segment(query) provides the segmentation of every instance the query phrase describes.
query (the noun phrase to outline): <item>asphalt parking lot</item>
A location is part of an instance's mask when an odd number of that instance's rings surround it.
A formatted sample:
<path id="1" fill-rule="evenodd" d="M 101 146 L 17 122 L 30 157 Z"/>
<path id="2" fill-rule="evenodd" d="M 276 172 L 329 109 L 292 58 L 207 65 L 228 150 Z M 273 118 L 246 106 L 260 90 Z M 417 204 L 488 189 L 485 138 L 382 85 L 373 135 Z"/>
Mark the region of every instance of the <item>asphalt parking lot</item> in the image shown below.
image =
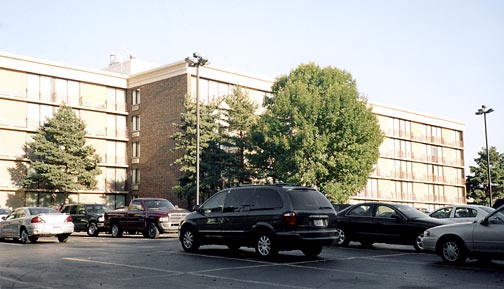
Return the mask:
<path id="1" fill-rule="evenodd" d="M 283 252 L 273 261 L 258 260 L 252 249 L 242 249 L 236 252 L 217 246 L 203 246 L 197 255 L 184 252 L 175 236 L 164 236 L 158 239 L 145 239 L 139 235 L 116 239 L 105 235 L 95 238 L 78 233 L 72 235 L 68 243 L 60 243 L 54 238 L 41 238 L 39 243 L 24 245 L 11 241 L 0 242 L 0 289 L 11 288 L 245 288 L 249 289 L 262 288 L 414 288 L 418 289 L 437 288 L 504 288 L 504 262 L 485 263 L 469 262 L 463 267 L 451 267 L 442 264 L 439 256 L 415 253 L 413 247 L 401 246 L 375 245 L 373 249 L 364 249 L 353 243 L 347 248 L 325 247 L 318 259 L 310 260 L 299 251 Z"/>

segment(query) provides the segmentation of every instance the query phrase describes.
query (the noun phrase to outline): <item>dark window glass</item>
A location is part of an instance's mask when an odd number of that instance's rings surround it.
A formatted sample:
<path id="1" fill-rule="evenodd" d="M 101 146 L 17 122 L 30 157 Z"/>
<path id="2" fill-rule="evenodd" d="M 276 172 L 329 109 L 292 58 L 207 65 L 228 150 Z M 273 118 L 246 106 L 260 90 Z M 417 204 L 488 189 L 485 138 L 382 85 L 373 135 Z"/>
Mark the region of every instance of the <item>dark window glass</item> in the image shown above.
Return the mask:
<path id="1" fill-rule="evenodd" d="M 455 218 L 467 218 L 476 217 L 477 213 L 477 210 L 469 208 L 456 208 L 455 213 Z"/>
<path id="2" fill-rule="evenodd" d="M 266 189 L 258 188 L 255 192 L 251 201 L 251 210 L 263 210 L 274 209 L 283 207 L 283 203 L 281 198 L 277 191 L 270 189 Z"/>
<path id="3" fill-rule="evenodd" d="M 301 189 L 293 189 L 287 191 L 291 199 L 294 210 L 308 210 L 329 209 L 333 209 L 332 205 L 322 193 L 316 190 L 312 189 L 307 189 L 303 188 Z"/>
<path id="4" fill-rule="evenodd" d="M 376 214 L 375 216 L 379 218 L 392 218 L 393 215 L 396 215 L 395 210 L 387 206 L 383 205 L 379 205 L 376 210 Z"/>
<path id="5" fill-rule="evenodd" d="M 227 194 L 224 205 L 224 212 L 236 212 L 245 211 L 249 210 L 251 203 L 250 204 L 251 197 L 254 191 L 254 188 L 241 188 L 239 189 L 233 189 Z"/>
<path id="6" fill-rule="evenodd" d="M 450 207 L 446 208 L 442 208 L 430 214 L 432 215 L 429 216 L 436 218 L 449 218 L 452 210 L 452 208 Z"/>
<path id="7" fill-rule="evenodd" d="M 365 217 L 373 215 L 372 214 L 371 206 L 369 205 L 360 205 L 353 208 L 349 211 L 347 215 L 350 216 L 361 216 Z"/>
<path id="8" fill-rule="evenodd" d="M 139 200 L 134 200 L 131 202 L 130 209 L 133 210 L 142 210 L 142 208 L 141 201 Z"/>
<path id="9" fill-rule="evenodd" d="M 60 211 L 63 213 L 65 213 L 70 214 L 70 210 L 72 206 L 66 206 Z"/>
<path id="10" fill-rule="evenodd" d="M 229 191 L 225 191 L 218 193 L 209 199 L 203 204 L 202 209 L 207 215 L 207 213 L 216 212 L 222 212 L 222 210 L 224 206 L 224 201 L 226 196 Z"/>

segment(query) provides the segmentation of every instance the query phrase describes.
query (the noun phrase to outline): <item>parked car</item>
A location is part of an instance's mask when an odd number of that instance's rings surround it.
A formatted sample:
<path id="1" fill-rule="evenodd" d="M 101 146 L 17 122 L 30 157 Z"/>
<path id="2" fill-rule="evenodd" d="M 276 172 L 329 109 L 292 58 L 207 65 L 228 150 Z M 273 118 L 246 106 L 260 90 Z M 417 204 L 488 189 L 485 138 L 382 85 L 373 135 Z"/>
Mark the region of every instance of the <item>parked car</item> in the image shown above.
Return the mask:
<path id="1" fill-rule="evenodd" d="M 444 263 L 453 265 L 464 263 L 467 258 L 486 260 L 504 260 L 504 205 L 491 214 L 487 215 L 484 219 L 475 221 L 471 223 L 461 223 L 436 227 L 425 230 L 422 240 L 424 250 L 428 252 L 434 252 L 439 255 Z"/>
<path id="2" fill-rule="evenodd" d="M 242 246 L 255 248 L 258 257 L 267 258 L 272 257 L 282 250 L 301 250 L 306 256 L 313 257 L 319 255 L 325 245 L 329 247 L 336 239 L 337 235 L 335 225 L 336 214 L 331 204 L 322 193 L 313 188 L 279 184 L 280 185 L 252 186 L 238 187 L 226 189 L 216 193 L 193 212 L 185 218 L 181 226 L 179 237 L 182 246 L 185 251 L 194 252 L 202 245 L 214 244 L 219 245 L 224 245 L 233 250 L 237 250 Z"/>
<path id="3" fill-rule="evenodd" d="M 0 208 L 0 223 L 2 220 L 1 218 L 7 216 L 10 212 L 11 214 L 11 210 L 9 209 L 4 208 Z"/>
<path id="4" fill-rule="evenodd" d="M 11 238 L 18 239 L 23 243 L 27 243 L 36 242 L 41 237 L 45 237 L 56 236 L 59 242 L 66 242 L 71 234 L 74 230 L 74 226 L 71 216 L 61 213 L 52 208 L 44 207 L 22 207 L 16 209 L 7 216 L 3 218 L 4 222 L 0 222 L 0 239 Z"/>
<path id="5" fill-rule="evenodd" d="M 410 206 L 402 204 L 370 202 L 354 205 L 338 213 L 336 218 L 337 228 L 339 236 L 334 245 L 341 246 L 347 246 L 351 240 L 359 242 L 364 246 L 368 247 L 375 243 L 383 243 L 413 245 L 417 251 L 422 251 L 421 237 L 425 229 L 436 226 L 449 223 L 449 221 L 432 218 Z"/>
<path id="6" fill-rule="evenodd" d="M 72 216 L 72 218 L 74 225 L 74 231 L 80 232 L 81 231 L 85 231 L 90 236 L 98 236 L 100 232 L 104 232 L 104 212 L 112 210 L 107 205 L 99 204 L 67 204 L 62 207 L 61 212 Z"/>
<path id="7" fill-rule="evenodd" d="M 121 237 L 124 232 L 134 234 L 138 232 L 142 233 L 144 237 L 153 238 L 158 238 L 161 233 L 177 233 L 182 219 L 189 213 L 187 210 L 175 207 L 171 202 L 166 199 L 160 198 L 136 198 L 131 201 L 128 207 L 121 208 L 104 212 L 104 229 L 112 234 L 112 237 Z"/>
<path id="8" fill-rule="evenodd" d="M 456 223 L 463 222 L 471 222 L 485 217 L 489 214 L 493 212 L 495 209 L 489 207 L 477 205 L 455 205 L 453 206 L 446 206 L 436 210 L 429 215 L 430 217 L 449 220 Z"/>

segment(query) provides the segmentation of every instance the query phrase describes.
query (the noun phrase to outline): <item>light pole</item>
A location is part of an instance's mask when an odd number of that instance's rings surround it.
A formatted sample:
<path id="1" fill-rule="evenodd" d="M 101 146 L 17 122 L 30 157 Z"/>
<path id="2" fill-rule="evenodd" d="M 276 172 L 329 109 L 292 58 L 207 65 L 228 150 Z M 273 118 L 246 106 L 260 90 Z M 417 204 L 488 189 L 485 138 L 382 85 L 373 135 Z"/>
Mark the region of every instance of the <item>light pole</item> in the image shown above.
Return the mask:
<path id="1" fill-rule="evenodd" d="M 199 67 L 207 64 L 208 60 L 204 58 L 196 52 L 194 52 L 192 57 L 186 57 L 185 60 L 189 67 L 196 67 L 196 204 L 199 205 L 200 203 L 199 199 L 200 191 L 200 113 L 199 90 Z"/>
<path id="2" fill-rule="evenodd" d="M 489 153 L 488 142 L 487 131 L 487 127 L 486 114 L 490 113 L 494 111 L 491 107 L 487 109 L 485 105 L 481 105 L 483 106 L 474 114 L 479 115 L 483 115 L 484 117 L 485 138 L 486 144 L 486 153 L 487 163 L 488 183 L 488 187 L 490 202 L 490 207 L 492 207 L 492 196 L 491 179 L 490 166 Z"/>

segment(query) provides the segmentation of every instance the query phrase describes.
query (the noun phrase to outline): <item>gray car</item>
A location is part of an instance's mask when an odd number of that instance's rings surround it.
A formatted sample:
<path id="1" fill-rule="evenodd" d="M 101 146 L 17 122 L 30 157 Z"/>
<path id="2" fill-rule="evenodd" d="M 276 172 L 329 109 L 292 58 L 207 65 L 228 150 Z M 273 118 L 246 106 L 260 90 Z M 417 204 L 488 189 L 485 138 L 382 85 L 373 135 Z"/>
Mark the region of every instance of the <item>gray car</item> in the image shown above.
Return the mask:
<path id="1" fill-rule="evenodd" d="M 483 219 L 475 221 L 471 223 L 463 223 L 440 226 L 428 229 L 424 233 L 422 241 L 424 251 L 433 252 L 439 255 L 446 264 L 463 264 L 467 258 L 483 260 L 504 260 L 504 205 L 498 209 Z"/>
<path id="2" fill-rule="evenodd" d="M 449 220 L 456 223 L 465 222 L 471 222 L 477 220 L 482 219 L 495 210 L 494 208 L 478 205 L 454 205 L 452 206 L 446 206 L 438 209 L 430 214 L 429 215 L 430 217 Z"/>
<path id="3" fill-rule="evenodd" d="M 0 240 L 7 238 L 19 239 L 23 243 L 27 243 L 36 242 L 41 237 L 45 237 L 56 236 L 60 242 L 66 242 L 71 234 L 74 230 L 74 225 L 71 216 L 64 214 L 58 212 L 54 209 L 46 207 L 22 207 L 16 209 L 7 216 L 2 218 L 2 222 L 0 222 Z"/>

